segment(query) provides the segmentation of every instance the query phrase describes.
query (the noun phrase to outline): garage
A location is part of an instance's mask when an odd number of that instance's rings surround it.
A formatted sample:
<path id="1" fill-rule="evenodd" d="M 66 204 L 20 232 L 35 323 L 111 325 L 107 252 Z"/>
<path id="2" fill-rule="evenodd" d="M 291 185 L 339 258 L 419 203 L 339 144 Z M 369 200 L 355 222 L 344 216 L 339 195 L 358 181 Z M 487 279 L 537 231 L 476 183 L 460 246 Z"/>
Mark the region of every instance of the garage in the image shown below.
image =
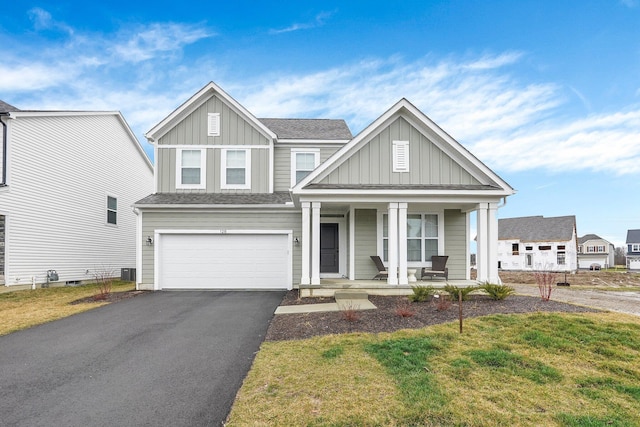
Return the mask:
<path id="1" fill-rule="evenodd" d="M 290 234 L 280 233 L 224 233 L 213 234 L 201 233 L 159 234 L 156 239 L 158 260 L 158 272 L 157 289 L 291 289 L 291 275 Z"/>
<path id="2" fill-rule="evenodd" d="M 632 258 L 630 259 L 629 260 L 629 264 L 628 268 L 631 270 L 640 270 L 640 258 Z"/>

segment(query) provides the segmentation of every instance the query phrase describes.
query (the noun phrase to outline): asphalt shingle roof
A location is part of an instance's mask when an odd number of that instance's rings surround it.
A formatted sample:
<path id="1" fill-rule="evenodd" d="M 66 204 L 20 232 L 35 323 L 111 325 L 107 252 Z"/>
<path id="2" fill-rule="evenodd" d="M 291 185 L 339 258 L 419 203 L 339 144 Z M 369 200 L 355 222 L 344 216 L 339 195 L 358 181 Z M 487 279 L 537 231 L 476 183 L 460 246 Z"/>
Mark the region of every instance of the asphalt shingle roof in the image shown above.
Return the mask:
<path id="1" fill-rule="evenodd" d="M 0 101 L 0 113 L 3 113 L 15 111 L 20 111 L 19 109 L 1 100 Z"/>
<path id="2" fill-rule="evenodd" d="M 627 235 L 626 243 L 640 243 L 640 229 L 636 229 L 632 230 L 628 230 Z"/>
<path id="3" fill-rule="evenodd" d="M 512 218 L 499 219 L 498 231 L 499 239 L 504 240 L 518 239 L 522 241 L 532 242 L 561 241 L 567 241 L 571 240 L 576 222 L 575 216 L 568 216 L 544 218 L 543 216 L 536 216 Z"/>
<path id="4" fill-rule="evenodd" d="M 289 192 L 277 192 L 275 193 L 261 193 L 257 194 L 247 193 L 160 193 L 152 194 L 136 202 L 136 205 L 240 205 L 254 205 L 265 204 L 272 205 L 285 204 L 292 201 Z"/>
<path id="5" fill-rule="evenodd" d="M 259 120 L 272 131 L 281 139 L 308 139 L 331 140 L 351 140 L 353 137 L 345 121 L 341 119 L 292 119 L 270 118 L 260 118 Z"/>
<path id="6" fill-rule="evenodd" d="M 387 184 L 309 184 L 303 188 L 307 189 L 350 190 L 432 190 L 496 190 L 501 189 L 497 186 L 485 185 L 458 185 L 454 184 L 450 185 L 433 185 L 409 184 L 405 185 Z"/>
<path id="7" fill-rule="evenodd" d="M 593 234 L 588 234 L 584 236 L 578 238 L 578 243 L 581 244 L 585 243 L 586 241 L 593 240 L 605 240 L 603 239 L 597 235 Z"/>

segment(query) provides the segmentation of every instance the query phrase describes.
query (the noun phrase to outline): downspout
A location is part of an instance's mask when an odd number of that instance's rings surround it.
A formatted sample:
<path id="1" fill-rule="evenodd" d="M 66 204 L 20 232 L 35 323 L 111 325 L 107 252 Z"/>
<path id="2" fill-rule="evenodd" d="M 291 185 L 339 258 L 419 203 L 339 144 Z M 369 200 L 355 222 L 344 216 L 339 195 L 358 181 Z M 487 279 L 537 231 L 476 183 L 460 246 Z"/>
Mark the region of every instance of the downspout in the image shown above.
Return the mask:
<path id="1" fill-rule="evenodd" d="M 0 186 L 6 186 L 7 166 L 7 125 L 2 119 L 3 116 L 9 116 L 9 113 L 2 112 L 4 113 L 0 113 L 0 122 L 3 126 L 2 139 L 2 175 L 0 183 Z"/>

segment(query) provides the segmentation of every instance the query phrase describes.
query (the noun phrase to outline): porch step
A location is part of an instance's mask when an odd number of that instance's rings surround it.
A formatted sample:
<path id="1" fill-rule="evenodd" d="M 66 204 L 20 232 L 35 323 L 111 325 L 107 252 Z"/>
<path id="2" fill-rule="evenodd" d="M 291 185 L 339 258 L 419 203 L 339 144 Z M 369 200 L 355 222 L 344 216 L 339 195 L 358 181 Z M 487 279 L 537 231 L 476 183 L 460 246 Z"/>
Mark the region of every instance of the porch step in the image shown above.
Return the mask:
<path id="1" fill-rule="evenodd" d="M 334 295 L 335 301 L 342 300 L 368 300 L 368 293 L 364 291 L 360 290 L 336 290 Z"/>

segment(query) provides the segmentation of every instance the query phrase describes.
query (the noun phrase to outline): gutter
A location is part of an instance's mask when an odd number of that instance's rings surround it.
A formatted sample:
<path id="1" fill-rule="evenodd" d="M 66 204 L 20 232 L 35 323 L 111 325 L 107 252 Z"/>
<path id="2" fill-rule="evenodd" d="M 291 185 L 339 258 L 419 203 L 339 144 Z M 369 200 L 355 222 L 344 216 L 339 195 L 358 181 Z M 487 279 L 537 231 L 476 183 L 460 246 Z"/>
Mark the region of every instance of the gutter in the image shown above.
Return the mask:
<path id="1" fill-rule="evenodd" d="M 2 119 L 3 116 L 9 116 L 9 113 L 4 112 L 0 114 L 0 122 L 3 126 L 2 149 L 2 175 L 0 179 L 0 187 L 6 186 L 7 164 L 7 125 Z"/>

